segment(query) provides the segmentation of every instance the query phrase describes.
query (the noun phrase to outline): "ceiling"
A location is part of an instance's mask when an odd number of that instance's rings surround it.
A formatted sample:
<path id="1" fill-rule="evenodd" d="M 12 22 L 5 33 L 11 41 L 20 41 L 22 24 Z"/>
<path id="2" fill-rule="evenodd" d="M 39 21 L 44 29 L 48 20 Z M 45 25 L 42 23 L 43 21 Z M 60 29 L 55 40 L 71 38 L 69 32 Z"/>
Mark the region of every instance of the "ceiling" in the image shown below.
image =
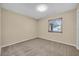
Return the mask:
<path id="1" fill-rule="evenodd" d="M 38 19 L 46 17 L 57 14 L 65 12 L 76 8 L 77 7 L 77 3 L 3 3 L 2 6 L 4 8 L 15 12 L 19 13 L 23 15 L 29 16 L 33 18 Z M 36 6 L 40 4 L 46 4 L 48 6 L 48 10 L 44 12 L 40 12 L 36 11 Z"/>

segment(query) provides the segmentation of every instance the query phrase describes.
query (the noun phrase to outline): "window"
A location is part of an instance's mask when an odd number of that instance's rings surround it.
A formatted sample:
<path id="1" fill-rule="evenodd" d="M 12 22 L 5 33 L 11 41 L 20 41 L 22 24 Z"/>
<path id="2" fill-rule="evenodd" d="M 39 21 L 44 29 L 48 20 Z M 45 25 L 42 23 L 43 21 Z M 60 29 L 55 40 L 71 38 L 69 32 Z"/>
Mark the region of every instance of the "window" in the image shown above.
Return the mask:
<path id="1" fill-rule="evenodd" d="M 57 19 L 49 20 L 48 22 L 49 27 L 48 25 L 48 31 L 51 32 L 62 32 L 62 18 L 55 18 Z"/>

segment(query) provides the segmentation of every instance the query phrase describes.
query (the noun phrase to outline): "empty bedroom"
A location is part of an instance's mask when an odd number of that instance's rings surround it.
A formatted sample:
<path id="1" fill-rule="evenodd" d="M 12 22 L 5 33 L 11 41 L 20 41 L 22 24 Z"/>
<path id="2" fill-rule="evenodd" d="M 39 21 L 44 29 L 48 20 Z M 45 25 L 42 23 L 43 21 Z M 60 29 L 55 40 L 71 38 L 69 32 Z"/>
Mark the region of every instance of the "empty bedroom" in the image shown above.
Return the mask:
<path id="1" fill-rule="evenodd" d="M 0 3 L 0 55 L 3 56 L 79 56 L 79 25 L 78 27 L 79 23 L 79 4 L 77 3 Z"/>

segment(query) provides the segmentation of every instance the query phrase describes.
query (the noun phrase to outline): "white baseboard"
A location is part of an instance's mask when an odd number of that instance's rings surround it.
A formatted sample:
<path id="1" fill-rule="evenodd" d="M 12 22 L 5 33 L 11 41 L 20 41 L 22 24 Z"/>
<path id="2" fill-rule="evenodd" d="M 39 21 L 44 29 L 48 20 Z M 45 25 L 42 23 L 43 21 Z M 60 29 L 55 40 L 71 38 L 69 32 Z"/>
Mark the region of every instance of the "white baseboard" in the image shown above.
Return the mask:
<path id="1" fill-rule="evenodd" d="M 52 40 L 51 40 L 44 38 L 39 37 L 39 38 L 51 41 L 56 42 L 67 45 L 71 46 L 76 47 L 76 45 L 72 44 L 65 43 L 60 41 Z"/>
<path id="2" fill-rule="evenodd" d="M 9 46 L 15 44 L 19 43 L 30 40 L 37 38 L 35 37 L 33 38 L 31 38 L 23 40 L 16 42 L 10 44 L 4 45 L 1 46 L 1 48 Z"/>
<path id="3" fill-rule="evenodd" d="M 79 50 L 79 47 L 76 47 L 77 50 Z"/>
<path id="4" fill-rule="evenodd" d="M 28 38 L 30 39 L 20 41 L 13 43 L 1 46 L 4 47 L 8 46 L 19 43 L 30 40 L 38 38 L 37 39 L 41 38 L 40 39 L 50 40 L 49 41 L 53 41 L 54 40 L 51 40 L 44 38 L 39 37 L 36 37 L 32 38 Z M 56 42 L 68 45 L 75 47 L 79 50 L 79 47 L 77 47 L 73 44 L 69 44 L 57 41 L 54 41 L 55 42 Z"/>
<path id="5" fill-rule="evenodd" d="M 76 47 L 76 49 L 79 50 L 79 44 L 77 42 Z"/>

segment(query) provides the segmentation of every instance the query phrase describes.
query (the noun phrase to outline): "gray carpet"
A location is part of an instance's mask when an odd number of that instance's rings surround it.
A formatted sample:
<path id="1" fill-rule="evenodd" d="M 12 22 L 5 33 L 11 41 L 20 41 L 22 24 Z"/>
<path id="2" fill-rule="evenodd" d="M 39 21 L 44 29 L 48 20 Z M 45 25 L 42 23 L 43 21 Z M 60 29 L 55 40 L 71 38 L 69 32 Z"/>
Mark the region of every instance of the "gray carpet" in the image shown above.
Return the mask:
<path id="1" fill-rule="evenodd" d="M 20 43 L 16 44 L 2 48 L 2 56 L 79 56 L 79 51 L 75 49 L 77 48 L 63 44 L 59 43 L 46 40 L 42 39 L 34 39 L 32 40 L 27 41 Z"/>

